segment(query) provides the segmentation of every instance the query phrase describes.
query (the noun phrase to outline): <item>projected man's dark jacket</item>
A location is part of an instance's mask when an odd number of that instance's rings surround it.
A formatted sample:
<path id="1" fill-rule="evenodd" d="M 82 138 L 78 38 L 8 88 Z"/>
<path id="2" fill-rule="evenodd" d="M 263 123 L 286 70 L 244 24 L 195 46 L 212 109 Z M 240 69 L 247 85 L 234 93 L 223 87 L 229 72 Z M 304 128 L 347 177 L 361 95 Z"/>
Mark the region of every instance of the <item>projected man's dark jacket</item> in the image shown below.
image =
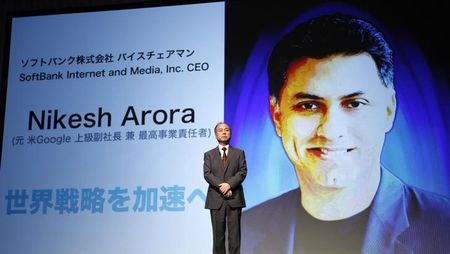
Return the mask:
<path id="1" fill-rule="evenodd" d="M 405 184 L 386 169 L 382 169 L 381 181 L 370 212 L 367 228 L 361 253 L 431 253 L 435 254 L 450 253 L 450 202 L 448 198 L 423 191 Z M 299 199 L 300 193 L 298 188 L 244 212 L 242 220 L 243 239 L 242 244 L 242 253 L 251 254 L 278 254 L 293 253 L 295 242 L 294 232 L 297 219 L 297 210 L 300 205 Z"/>

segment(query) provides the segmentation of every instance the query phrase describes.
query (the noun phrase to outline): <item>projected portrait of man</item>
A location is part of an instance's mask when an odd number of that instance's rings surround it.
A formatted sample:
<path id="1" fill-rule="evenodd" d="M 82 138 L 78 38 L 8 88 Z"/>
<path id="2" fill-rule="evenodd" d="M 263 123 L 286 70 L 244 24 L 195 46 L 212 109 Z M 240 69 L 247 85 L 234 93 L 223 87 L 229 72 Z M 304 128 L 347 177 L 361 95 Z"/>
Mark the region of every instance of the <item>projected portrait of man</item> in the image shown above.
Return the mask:
<path id="1" fill-rule="evenodd" d="M 276 132 L 281 139 L 285 152 L 294 166 L 300 188 L 268 201 L 245 212 L 243 218 L 244 253 L 450 253 L 450 207 L 448 199 L 419 190 L 405 184 L 379 163 L 386 133 L 392 128 L 396 110 L 396 99 L 393 81 L 393 52 L 381 32 L 369 22 L 349 15 L 334 14 L 315 18 L 299 25 L 282 39 L 273 49 L 268 65 L 270 112 Z"/>

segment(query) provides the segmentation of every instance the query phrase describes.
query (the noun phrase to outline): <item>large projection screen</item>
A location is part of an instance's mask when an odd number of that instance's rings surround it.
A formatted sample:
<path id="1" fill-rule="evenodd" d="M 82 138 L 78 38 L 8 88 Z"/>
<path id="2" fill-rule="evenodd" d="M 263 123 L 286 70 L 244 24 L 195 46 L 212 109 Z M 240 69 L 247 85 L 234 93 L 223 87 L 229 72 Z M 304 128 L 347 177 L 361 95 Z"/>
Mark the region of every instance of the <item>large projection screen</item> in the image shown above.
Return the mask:
<path id="1" fill-rule="evenodd" d="M 211 3 L 53 15 L 14 17 L 12 21 L 2 154 L 0 176 L 1 209 L 0 218 L 0 244 L 2 253 L 179 253 L 180 248 L 190 253 L 207 253 L 211 248 L 209 213 L 204 208 L 206 184 L 202 174 L 202 153 L 216 144 L 211 124 L 223 120 L 224 74 L 224 3 Z"/>
<path id="2" fill-rule="evenodd" d="M 204 208 L 208 186 L 203 173 L 203 153 L 218 146 L 213 127 L 224 120 L 233 130 L 230 145 L 245 151 L 247 174 L 242 184 L 246 206 L 242 209 L 241 254 L 328 253 L 450 253 L 450 81 L 449 51 L 446 38 L 446 9 L 438 5 L 420 3 L 416 8 L 372 2 L 278 1 L 156 1 L 126 0 L 132 5 L 115 5 L 77 9 L 57 9 L 67 2 L 46 1 L 55 8 L 31 13 L 10 13 L 5 40 L 5 70 L 1 72 L 3 117 L 0 152 L 0 253 L 186 253 L 200 254 L 212 253 L 213 233 L 209 211 Z M 353 88 L 366 83 L 368 75 L 378 82 L 373 70 L 357 64 L 345 69 L 344 82 L 332 82 L 334 75 L 324 75 L 325 89 L 295 92 L 304 100 L 306 95 L 322 109 L 322 115 L 304 114 L 299 121 L 301 103 L 292 103 L 289 117 L 275 119 L 269 65 L 273 50 L 280 41 L 300 24 L 318 16 L 337 14 L 357 17 L 370 23 L 380 31 L 392 51 L 392 97 L 374 96 L 374 101 L 391 102 L 396 105 L 352 118 L 347 113 L 334 118 L 324 113 L 348 104 L 337 103 L 329 98 L 351 98 L 364 94 L 367 90 Z M 333 171 L 334 162 L 342 172 L 363 172 L 368 168 L 381 175 L 373 190 L 364 210 L 345 218 L 323 220 L 315 218 L 303 204 L 301 195 L 306 192 L 299 180 L 303 173 L 302 149 L 317 136 L 320 121 L 307 121 L 307 115 L 324 121 L 334 119 L 333 127 L 347 127 L 350 142 L 332 146 L 334 142 L 322 141 L 310 147 L 320 162 L 329 155 L 329 172 Z M 356 177 L 345 186 L 330 186 L 338 192 L 359 181 L 360 185 L 341 200 L 360 203 L 356 196 L 371 178 Z M 377 149 L 365 150 L 364 157 L 344 157 L 348 153 L 374 141 Z M 380 135 L 379 128 L 386 123 L 374 112 L 390 114 L 392 123 Z M 341 84 L 354 84 L 351 92 L 339 93 Z M 348 223 L 354 234 L 343 234 L 339 227 Z M 341 53 L 313 60 L 335 60 L 335 56 L 355 57 Z M 298 119 L 284 126 L 284 136 L 279 124 L 286 119 Z M 282 83 L 278 91 L 280 106 L 282 91 L 288 86 Z M 334 49 L 335 39 L 323 45 Z M 311 172 L 320 171 L 319 167 L 308 166 Z M 336 245 L 353 251 L 337 251 Z M 366 167 L 366 159 L 377 167 Z"/>

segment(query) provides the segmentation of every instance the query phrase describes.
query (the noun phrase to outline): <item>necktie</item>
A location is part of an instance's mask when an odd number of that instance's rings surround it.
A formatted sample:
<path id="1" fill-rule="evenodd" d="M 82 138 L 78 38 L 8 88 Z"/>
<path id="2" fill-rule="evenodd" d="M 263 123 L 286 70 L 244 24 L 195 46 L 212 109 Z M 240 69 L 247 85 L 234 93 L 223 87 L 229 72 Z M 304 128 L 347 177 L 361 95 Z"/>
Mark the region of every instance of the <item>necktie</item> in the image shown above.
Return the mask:
<path id="1" fill-rule="evenodd" d="M 226 167 L 227 161 L 227 157 L 226 152 L 227 148 L 225 147 L 223 147 L 222 150 L 223 150 L 223 154 L 222 158 L 223 166 Z"/>

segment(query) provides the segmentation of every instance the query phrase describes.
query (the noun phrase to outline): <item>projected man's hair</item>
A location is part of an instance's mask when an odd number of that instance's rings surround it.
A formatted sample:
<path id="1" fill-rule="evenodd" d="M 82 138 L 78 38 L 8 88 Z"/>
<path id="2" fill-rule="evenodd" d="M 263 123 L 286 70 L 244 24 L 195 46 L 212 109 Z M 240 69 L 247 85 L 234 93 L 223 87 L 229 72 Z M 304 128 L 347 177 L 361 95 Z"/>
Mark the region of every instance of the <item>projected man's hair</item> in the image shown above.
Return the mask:
<path id="1" fill-rule="evenodd" d="M 278 99 L 280 89 L 284 83 L 286 78 L 286 72 L 293 61 L 303 58 L 307 58 L 321 59 L 333 55 L 341 54 L 346 55 L 354 55 L 366 52 L 371 55 L 376 64 L 380 78 L 385 86 L 393 89 L 393 78 L 394 74 L 393 65 L 393 54 L 391 49 L 380 30 L 367 21 L 352 16 L 341 14 L 334 14 L 314 18 L 298 26 L 281 40 L 274 48 L 270 57 L 268 66 L 269 84 L 270 94 Z"/>

